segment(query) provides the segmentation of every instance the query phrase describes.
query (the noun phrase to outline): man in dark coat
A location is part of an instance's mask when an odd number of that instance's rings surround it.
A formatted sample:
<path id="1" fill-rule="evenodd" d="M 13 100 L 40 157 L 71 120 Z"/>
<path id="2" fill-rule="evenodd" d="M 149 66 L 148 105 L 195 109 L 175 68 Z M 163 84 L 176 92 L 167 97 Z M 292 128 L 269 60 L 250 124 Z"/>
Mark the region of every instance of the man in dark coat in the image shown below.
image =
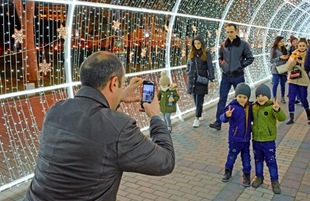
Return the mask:
<path id="1" fill-rule="evenodd" d="M 156 95 L 152 103 L 143 103 L 146 114 L 150 117 L 150 131 L 151 141 L 137 127 L 136 120 L 117 110 L 121 101 L 130 102 L 140 100 L 131 96 L 144 80 L 137 78 L 132 78 L 129 85 L 124 89 L 125 72 L 121 62 L 114 54 L 106 52 L 97 52 L 88 57 L 81 66 L 80 74 L 82 86 L 74 98 L 58 102 L 49 110 L 44 120 L 35 174 L 24 200 L 31 201 L 44 200 L 48 201 L 57 200 L 90 200 L 111 201 L 115 200 L 123 172 L 134 172 L 157 176 L 169 174 L 173 171 L 175 164 L 175 156 L 172 141 L 167 127 L 160 117 L 159 105 Z"/>
<path id="2" fill-rule="evenodd" d="M 219 130 L 221 129 L 221 124 L 220 117 L 224 112 L 224 110 L 228 96 L 228 94 L 232 85 L 235 89 L 239 83 L 245 82 L 244 73 L 244 68 L 250 65 L 254 60 L 252 52 L 248 43 L 240 39 L 237 34 L 238 30 L 236 24 L 227 24 L 226 28 L 226 32 L 227 38 L 221 45 L 219 52 L 219 61 L 220 67 L 222 71 L 222 79 L 220 84 L 219 101 L 217 105 L 216 119 L 214 123 L 210 123 L 209 126 L 212 128 Z"/>

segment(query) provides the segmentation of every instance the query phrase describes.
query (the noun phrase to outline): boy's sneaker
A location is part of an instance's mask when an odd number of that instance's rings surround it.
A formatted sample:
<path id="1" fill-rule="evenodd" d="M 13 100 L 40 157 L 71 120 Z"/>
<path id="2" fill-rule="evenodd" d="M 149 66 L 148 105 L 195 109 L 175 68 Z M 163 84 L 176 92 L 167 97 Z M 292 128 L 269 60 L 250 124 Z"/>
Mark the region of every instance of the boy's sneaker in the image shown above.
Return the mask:
<path id="1" fill-rule="evenodd" d="M 254 188 L 258 188 L 262 183 L 263 185 L 263 178 L 257 177 L 255 177 L 255 179 L 252 183 L 252 187 Z"/>
<path id="2" fill-rule="evenodd" d="M 172 132 L 172 126 L 169 126 L 167 127 L 170 133 Z"/>
<path id="3" fill-rule="evenodd" d="M 280 194 L 281 192 L 281 190 L 280 185 L 278 181 L 274 181 L 276 182 L 272 182 L 272 187 L 274 194 Z"/>
<path id="4" fill-rule="evenodd" d="M 193 125 L 194 128 L 198 128 L 200 124 L 199 120 L 197 119 L 195 119 Z"/>

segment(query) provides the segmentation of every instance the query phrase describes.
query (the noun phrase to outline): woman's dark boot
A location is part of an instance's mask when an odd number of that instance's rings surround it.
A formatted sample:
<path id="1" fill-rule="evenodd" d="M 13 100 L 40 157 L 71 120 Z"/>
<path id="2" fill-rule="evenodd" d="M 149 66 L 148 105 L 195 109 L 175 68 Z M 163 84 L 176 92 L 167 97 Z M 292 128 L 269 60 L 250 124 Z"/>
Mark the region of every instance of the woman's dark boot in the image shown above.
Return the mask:
<path id="1" fill-rule="evenodd" d="M 306 109 L 305 110 L 307 115 L 307 119 L 310 120 L 310 109 L 308 108 Z"/>
<path id="2" fill-rule="evenodd" d="M 290 113 L 290 117 L 289 121 L 286 122 L 287 125 L 295 123 L 294 122 L 294 113 Z"/>

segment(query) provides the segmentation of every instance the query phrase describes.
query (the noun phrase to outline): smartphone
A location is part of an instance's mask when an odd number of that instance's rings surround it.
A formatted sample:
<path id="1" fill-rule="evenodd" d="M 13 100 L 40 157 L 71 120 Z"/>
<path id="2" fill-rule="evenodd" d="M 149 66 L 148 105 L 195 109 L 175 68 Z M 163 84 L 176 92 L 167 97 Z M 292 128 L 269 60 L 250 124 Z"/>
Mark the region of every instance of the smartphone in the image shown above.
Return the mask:
<path id="1" fill-rule="evenodd" d="M 141 106 L 144 110 L 143 104 L 144 102 L 151 103 L 153 100 L 155 92 L 155 83 L 151 81 L 146 80 L 143 82 L 142 93 Z"/>

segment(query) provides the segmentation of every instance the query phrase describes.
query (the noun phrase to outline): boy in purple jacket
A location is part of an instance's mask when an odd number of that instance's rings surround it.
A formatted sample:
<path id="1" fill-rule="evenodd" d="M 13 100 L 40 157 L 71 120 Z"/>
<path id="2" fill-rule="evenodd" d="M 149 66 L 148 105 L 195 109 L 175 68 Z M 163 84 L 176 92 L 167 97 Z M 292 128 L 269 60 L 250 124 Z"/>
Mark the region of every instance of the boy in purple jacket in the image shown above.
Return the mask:
<path id="1" fill-rule="evenodd" d="M 250 186 L 250 173 L 251 169 L 250 158 L 250 141 L 251 137 L 252 105 L 249 101 L 251 94 L 251 90 L 249 86 L 245 83 L 241 83 L 237 85 L 235 92 L 235 99 L 231 101 L 225 109 L 225 113 L 220 116 L 220 120 L 224 123 L 229 122 L 228 141 L 229 146 L 227 160 L 225 166 L 225 173 L 222 179 L 223 182 L 228 182 L 231 177 L 234 164 L 237 157 L 240 152 L 243 168 L 243 186 L 248 187 Z"/>

